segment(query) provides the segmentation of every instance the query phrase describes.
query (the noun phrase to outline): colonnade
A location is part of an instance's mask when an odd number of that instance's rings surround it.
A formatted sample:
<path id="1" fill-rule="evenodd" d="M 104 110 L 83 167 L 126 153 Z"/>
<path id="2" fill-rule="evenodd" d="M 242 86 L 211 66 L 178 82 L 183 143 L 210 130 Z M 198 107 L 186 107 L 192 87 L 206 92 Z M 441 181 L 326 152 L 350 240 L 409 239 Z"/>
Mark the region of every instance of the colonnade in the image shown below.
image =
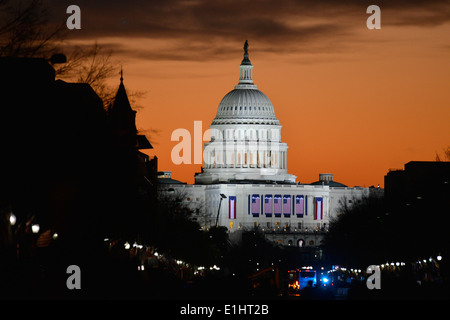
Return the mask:
<path id="1" fill-rule="evenodd" d="M 207 146 L 204 153 L 204 169 L 213 168 L 266 168 L 287 169 L 287 150 L 279 150 L 279 148 L 274 148 L 277 150 L 265 149 L 261 150 L 249 148 L 245 146 L 234 145 L 230 148 L 228 145 L 225 149 L 213 145 L 214 143 Z"/>

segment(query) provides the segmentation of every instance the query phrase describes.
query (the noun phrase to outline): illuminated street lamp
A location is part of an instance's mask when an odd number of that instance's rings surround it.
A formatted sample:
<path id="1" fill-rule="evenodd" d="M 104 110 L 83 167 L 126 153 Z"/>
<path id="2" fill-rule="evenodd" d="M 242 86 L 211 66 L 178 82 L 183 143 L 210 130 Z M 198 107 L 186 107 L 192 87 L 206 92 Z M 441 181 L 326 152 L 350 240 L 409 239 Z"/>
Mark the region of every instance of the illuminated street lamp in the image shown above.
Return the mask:
<path id="1" fill-rule="evenodd" d="M 17 220 L 15 215 L 12 213 L 11 212 L 9 219 L 11 227 L 12 226 L 14 226 Z"/>
<path id="2" fill-rule="evenodd" d="M 223 194 L 220 194 L 221 199 L 220 197 L 220 199 L 218 211 L 216 219 L 215 227 L 217 228 L 218 224 L 218 219 L 219 217 L 221 204 L 223 199 L 227 198 L 227 196 Z"/>
<path id="3" fill-rule="evenodd" d="M 39 224 L 33 224 L 31 227 L 32 233 L 36 234 L 39 233 L 40 228 Z"/>

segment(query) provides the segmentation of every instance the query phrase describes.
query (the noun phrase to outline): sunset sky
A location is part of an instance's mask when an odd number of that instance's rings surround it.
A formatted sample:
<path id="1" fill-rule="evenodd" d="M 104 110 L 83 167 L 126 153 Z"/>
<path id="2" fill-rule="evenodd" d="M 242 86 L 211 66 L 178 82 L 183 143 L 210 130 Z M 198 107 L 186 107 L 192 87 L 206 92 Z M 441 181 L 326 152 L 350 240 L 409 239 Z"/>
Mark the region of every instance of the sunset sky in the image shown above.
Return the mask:
<path id="1" fill-rule="evenodd" d="M 90 46 L 95 42 L 113 51 L 113 60 L 123 65 L 125 86 L 128 91 L 144 91 L 145 95 L 137 101 L 137 128 L 148 137 L 155 149 L 148 153 L 159 157 L 159 170 L 172 171 L 174 179 L 194 183 L 194 173 L 200 171 L 201 165 L 174 165 L 171 160 L 171 150 L 178 142 L 171 142 L 171 133 L 178 128 L 188 129 L 193 136 L 194 121 L 203 120 L 203 131 L 208 128 L 216 114 L 217 108 L 223 96 L 234 88 L 238 81 L 244 41 L 248 40 L 255 85 L 270 98 L 282 127 L 282 141 L 288 144 L 288 172 L 297 176 L 297 182 L 308 183 L 317 181 L 319 173 L 332 172 L 335 180 L 350 186 L 384 185 L 384 176 L 390 168 L 402 168 L 405 163 L 414 160 L 434 161 L 436 153 L 450 145 L 450 1 L 337 1 L 333 0 L 285 1 L 274 0 L 254 1 L 173 0 L 155 1 L 132 0 L 60 1 L 45 0 L 49 5 L 53 19 L 66 20 L 66 7 L 74 3 L 81 8 L 81 30 L 68 31 L 66 43 L 71 45 Z M 367 6 L 375 4 L 381 8 L 381 30 L 369 30 L 366 26 Z M 119 74 L 110 84 L 119 86 Z"/>

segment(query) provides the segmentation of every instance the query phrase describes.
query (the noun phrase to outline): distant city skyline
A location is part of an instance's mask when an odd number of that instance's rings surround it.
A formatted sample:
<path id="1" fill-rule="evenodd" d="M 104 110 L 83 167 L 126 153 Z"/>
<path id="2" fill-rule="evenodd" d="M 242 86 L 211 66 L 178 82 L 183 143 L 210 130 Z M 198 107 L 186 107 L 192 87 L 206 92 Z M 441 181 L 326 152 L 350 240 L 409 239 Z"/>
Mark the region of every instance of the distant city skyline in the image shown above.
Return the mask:
<path id="1" fill-rule="evenodd" d="M 379 1 L 375 3 L 356 1 L 337 3 L 333 1 L 267 1 L 263 3 L 256 1 L 237 2 L 185 1 L 144 2 L 140 1 L 79 1 L 75 2 L 46 0 L 54 20 L 67 18 L 65 10 L 69 4 L 77 4 L 81 9 L 81 30 L 67 31 L 67 44 L 85 46 L 94 42 L 113 50 L 113 59 L 123 66 L 125 84 L 128 90 L 146 91 L 146 95 L 138 100 L 137 128 L 147 135 L 154 148 L 150 153 L 158 156 L 160 170 L 172 171 L 175 179 L 193 184 L 195 172 L 199 172 L 201 165 L 174 165 L 171 160 L 171 150 L 178 143 L 170 141 L 171 133 L 180 127 L 194 133 L 194 121 L 202 121 L 204 131 L 210 125 L 222 98 L 238 82 L 238 67 L 242 57 L 242 43 L 248 39 L 255 84 L 270 98 L 282 127 L 283 141 L 288 144 L 288 171 L 297 176 L 297 181 L 308 183 L 318 180 L 319 173 L 333 173 L 335 180 L 350 186 L 384 185 L 383 177 L 390 168 L 402 168 L 404 163 L 413 160 L 434 160 L 436 152 L 440 153 L 449 145 L 448 134 L 449 105 L 450 43 L 450 4 L 437 1 Z M 381 30 L 368 30 L 366 9 L 371 3 L 381 7 Z M 111 80 L 111 85 L 118 85 L 120 74 Z"/>

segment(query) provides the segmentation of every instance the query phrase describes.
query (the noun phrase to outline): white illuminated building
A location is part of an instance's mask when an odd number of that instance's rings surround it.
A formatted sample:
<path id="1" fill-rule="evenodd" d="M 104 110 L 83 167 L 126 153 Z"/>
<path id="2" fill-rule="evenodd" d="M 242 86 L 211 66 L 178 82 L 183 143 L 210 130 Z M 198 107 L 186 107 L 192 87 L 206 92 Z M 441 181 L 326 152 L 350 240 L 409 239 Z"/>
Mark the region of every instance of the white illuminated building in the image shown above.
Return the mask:
<path id="1" fill-rule="evenodd" d="M 217 114 L 211 125 L 211 141 L 205 144 L 204 172 L 195 176 L 196 183 L 203 184 L 237 181 L 258 181 L 295 182 L 296 177 L 287 173 L 287 145 L 281 141 L 281 126 L 277 118 L 272 104 L 268 97 L 253 84 L 253 68 L 248 55 L 248 46 L 246 41 L 244 58 L 240 66 L 239 84 L 222 99 L 217 110 Z"/>
<path id="2" fill-rule="evenodd" d="M 287 164 L 287 144 L 281 141 L 281 125 L 275 115 L 274 107 L 269 99 L 253 82 L 253 66 L 249 59 L 247 41 L 244 47 L 244 59 L 239 67 L 240 75 L 238 84 L 221 101 L 211 125 L 211 141 L 205 144 L 203 172 L 195 174 L 195 185 L 188 185 L 173 180 L 167 174 L 159 180 L 161 192 L 173 192 L 182 194 L 187 205 L 193 209 L 195 219 L 206 229 L 216 224 L 227 227 L 233 240 L 239 238 L 240 230 L 257 228 L 264 232 L 267 238 L 282 245 L 289 245 L 305 247 L 319 245 L 332 217 L 337 215 L 340 201 L 355 201 L 363 195 L 369 193 L 369 188 L 354 187 L 350 188 L 333 180 L 333 174 L 321 174 L 318 182 L 310 184 L 295 183 L 296 176 L 288 173 Z"/>

